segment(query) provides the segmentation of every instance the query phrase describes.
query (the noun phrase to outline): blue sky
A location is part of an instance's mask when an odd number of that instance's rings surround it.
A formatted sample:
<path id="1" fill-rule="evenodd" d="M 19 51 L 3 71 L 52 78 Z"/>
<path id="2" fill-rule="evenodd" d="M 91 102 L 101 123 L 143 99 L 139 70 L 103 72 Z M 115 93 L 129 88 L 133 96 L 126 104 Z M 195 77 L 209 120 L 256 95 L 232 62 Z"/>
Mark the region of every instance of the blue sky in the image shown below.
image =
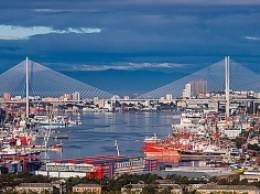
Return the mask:
<path id="1" fill-rule="evenodd" d="M 79 79 L 84 82 L 110 92 L 124 94 L 145 92 L 168 83 L 183 75 L 188 74 L 208 65 L 218 62 L 228 55 L 234 60 L 256 71 L 260 72 L 258 65 L 260 50 L 260 1 L 250 0 L 220 0 L 216 2 L 205 0 L 129 0 L 87 0 L 66 1 L 48 0 L 27 0 L 23 1 L 17 0 L 12 1 L 2 0 L 0 11 L 0 58 L 1 72 L 21 62 L 27 56 L 32 60 L 65 74 Z"/>

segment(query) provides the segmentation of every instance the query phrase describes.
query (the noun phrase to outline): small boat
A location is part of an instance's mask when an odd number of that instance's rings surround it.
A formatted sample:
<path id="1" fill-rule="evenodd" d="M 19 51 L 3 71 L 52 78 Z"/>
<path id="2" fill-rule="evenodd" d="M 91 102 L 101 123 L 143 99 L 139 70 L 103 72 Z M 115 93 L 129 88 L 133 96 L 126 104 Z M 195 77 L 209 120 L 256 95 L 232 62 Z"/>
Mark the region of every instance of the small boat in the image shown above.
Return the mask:
<path id="1" fill-rule="evenodd" d="M 47 145 L 49 146 L 41 145 L 34 145 L 32 149 L 32 150 L 39 151 L 62 151 L 63 149 L 63 144 L 61 143 L 56 143 L 58 144 Z"/>
<path id="2" fill-rule="evenodd" d="M 144 143 L 159 143 L 163 141 L 163 140 L 157 137 L 155 133 L 154 136 L 150 137 L 147 137 L 144 139 L 143 140 Z"/>
<path id="3" fill-rule="evenodd" d="M 40 116 L 36 115 L 38 116 L 34 116 L 33 121 L 34 123 L 39 125 L 42 126 L 52 126 L 53 128 L 56 127 L 65 127 L 69 126 L 80 125 L 82 124 L 80 120 L 79 119 L 75 120 L 71 120 L 68 116 L 53 116 L 50 118 L 46 116 Z"/>
<path id="4" fill-rule="evenodd" d="M 11 148 L 5 148 L 7 149 L 2 149 L 0 152 L 0 156 L 1 158 L 5 156 L 17 156 L 21 154 L 21 152 Z"/>

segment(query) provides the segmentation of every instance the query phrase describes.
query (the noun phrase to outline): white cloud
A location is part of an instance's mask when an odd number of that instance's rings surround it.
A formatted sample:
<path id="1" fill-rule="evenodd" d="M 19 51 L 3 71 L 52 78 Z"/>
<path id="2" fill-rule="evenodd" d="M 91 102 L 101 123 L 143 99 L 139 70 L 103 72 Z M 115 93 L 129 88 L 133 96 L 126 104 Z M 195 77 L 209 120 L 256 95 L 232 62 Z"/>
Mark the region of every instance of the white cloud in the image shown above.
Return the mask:
<path id="1" fill-rule="evenodd" d="M 0 40 L 22 40 L 27 39 L 25 36 L 24 38 L 20 37 L 8 36 L 0 36 Z"/>
<path id="2" fill-rule="evenodd" d="M 50 27 L 42 26 L 27 27 L 19 26 L 4 25 L 0 25 L 0 39 L 3 40 L 18 40 L 27 39 L 35 35 L 40 35 L 52 33 L 57 33 L 61 34 L 66 33 L 78 33 L 82 34 L 95 33 L 100 33 L 102 29 L 98 28 L 88 28 L 84 27 L 80 28 L 69 28 L 62 30 L 57 30 Z"/>
<path id="3" fill-rule="evenodd" d="M 251 40 L 256 41 L 260 40 L 260 38 L 259 37 L 249 36 L 245 36 L 244 38 L 248 40 Z"/>
<path id="4" fill-rule="evenodd" d="M 74 66 L 74 70 L 81 71 L 103 71 L 112 69 L 115 70 L 131 70 L 150 69 L 171 69 L 181 67 L 188 65 L 189 64 L 184 64 L 166 63 L 127 63 L 125 64 L 104 65 L 90 65 Z"/>
<path id="5" fill-rule="evenodd" d="M 77 9 L 79 8 L 73 9 L 64 9 L 60 8 L 62 9 L 34 9 L 34 12 L 41 13 L 63 13 L 68 12 L 66 13 L 71 12 L 69 13 L 76 12 L 86 12 L 84 13 L 88 12 L 93 13 L 101 11 L 98 9 Z"/>
<path id="6" fill-rule="evenodd" d="M 63 31 L 58 30 L 52 31 L 55 33 L 100 33 L 101 31 L 101 29 L 99 28 L 69 28 L 66 30 L 61 30 Z"/>
<path id="7" fill-rule="evenodd" d="M 38 12 L 52 12 L 50 13 L 55 12 L 60 12 L 60 10 L 48 9 L 36 9 L 33 11 Z"/>

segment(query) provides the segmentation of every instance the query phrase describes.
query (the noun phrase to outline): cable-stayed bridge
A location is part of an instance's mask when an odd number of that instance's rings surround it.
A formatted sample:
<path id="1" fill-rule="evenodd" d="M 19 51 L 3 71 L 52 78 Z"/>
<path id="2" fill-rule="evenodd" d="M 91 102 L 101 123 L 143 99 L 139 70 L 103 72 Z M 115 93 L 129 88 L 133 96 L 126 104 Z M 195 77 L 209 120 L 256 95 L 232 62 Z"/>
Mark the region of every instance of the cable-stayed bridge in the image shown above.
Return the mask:
<path id="1" fill-rule="evenodd" d="M 51 97 L 59 97 L 64 94 L 78 92 L 80 93 L 80 98 L 92 98 L 97 97 L 100 99 L 108 99 L 112 97 L 112 94 L 94 87 L 62 74 L 33 61 L 29 60 L 28 62 L 29 92 L 30 96 Z M 192 74 L 182 78 L 137 97 L 137 99 L 157 99 L 166 95 L 167 94 L 171 94 L 176 97 L 181 97 L 186 84 L 193 81 L 202 80 L 207 80 L 208 91 L 225 91 L 225 60 L 215 63 Z M 244 66 L 230 59 L 230 90 L 237 91 L 251 91 L 260 92 L 260 75 L 250 70 Z M 24 97 L 26 96 L 26 60 L 25 60 L 0 75 L 0 96 L 5 92 Z"/>
<path id="2" fill-rule="evenodd" d="M 206 80 L 207 82 L 208 91 L 225 91 L 225 59 L 218 62 L 189 75 L 175 81 L 164 86 L 163 86 L 137 97 L 139 99 L 147 99 L 151 98 L 156 99 L 164 96 L 167 94 L 171 94 L 176 97 L 181 97 L 183 89 L 184 89 L 186 84 L 193 81 Z M 250 70 L 244 66 L 230 59 L 230 66 L 229 70 L 230 78 L 229 76 L 230 84 L 230 91 L 251 91 L 260 92 L 260 75 Z"/>
<path id="3" fill-rule="evenodd" d="M 52 97 L 59 97 L 65 94 L 78 92 L 80 94 L 80 98 L 92 98 L 97 97 L 101 99 L 107 99 L 112 97 L 112 94 L 109 93 L 89 85 L 67 76 L 30 60 L 28 60 L 28 70 L 26 70 L 26 60 L 25 60 L 0 75 L 0 95 L 3 95 L 3 93 L 11 93 L 11 95 L 16 95 L 24 97 L 26 96 L 26 72 L 28 72 L 29 88 L 29 96 Z"/>

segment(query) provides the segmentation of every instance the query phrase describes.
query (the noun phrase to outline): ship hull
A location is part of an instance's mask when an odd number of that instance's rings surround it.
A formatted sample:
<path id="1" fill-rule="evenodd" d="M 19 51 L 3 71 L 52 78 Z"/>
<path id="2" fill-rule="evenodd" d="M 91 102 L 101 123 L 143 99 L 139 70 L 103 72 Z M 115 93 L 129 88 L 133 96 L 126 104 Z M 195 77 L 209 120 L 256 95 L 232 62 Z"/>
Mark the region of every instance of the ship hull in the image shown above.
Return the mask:
<path id="1" fill-rule="evenodd" d="M 159 162 L 172 162 L 177 163 L 179 162 L 181 158 L 179 153 L 177 152 L 179 151 L 168 149 L 164 149 L 148 147 L 143 147 L 142 150 L 143 151 L 146 158 L 150 159 L 154 159 L 158 161 Z"/>

